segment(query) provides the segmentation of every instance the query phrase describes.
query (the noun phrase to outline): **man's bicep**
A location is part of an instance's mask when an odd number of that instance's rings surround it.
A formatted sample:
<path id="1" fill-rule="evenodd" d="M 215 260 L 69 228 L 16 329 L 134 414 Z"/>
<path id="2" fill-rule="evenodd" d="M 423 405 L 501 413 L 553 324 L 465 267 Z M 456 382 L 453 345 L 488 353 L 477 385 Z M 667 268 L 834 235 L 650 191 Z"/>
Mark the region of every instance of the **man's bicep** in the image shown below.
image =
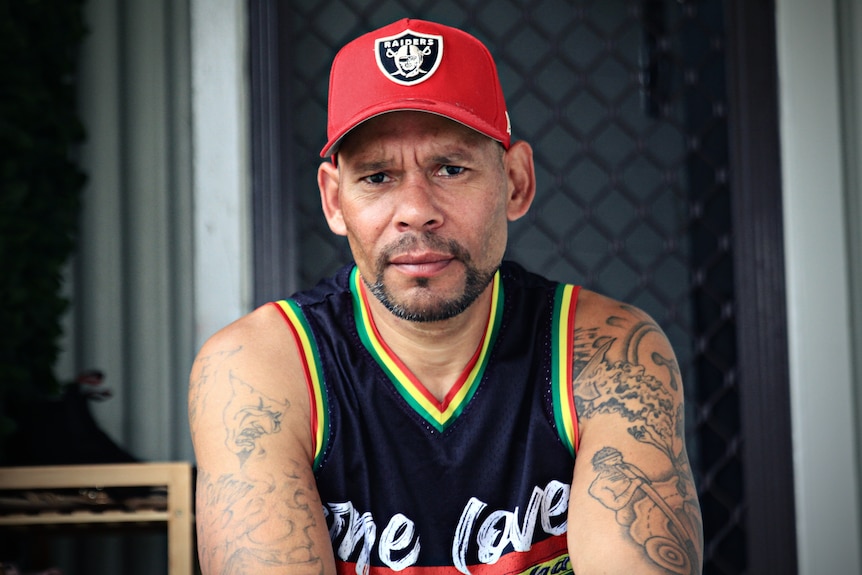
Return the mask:
<path id="1" fill-rule="evenodd" d="M 255 353 L 240 346 L 207 344 L 197 359 L 190 379 L 189 414 L 198 467 L 196 519 L 200 562 L 204 574 L 256 572 L 328 573 L 333 571 L 332 551 L 303 433 L 308 418 L 301 410 L 308 407 L 267 380 L 270 366 L 257 363 Z"/>
<path id="2" fill-rule="evenodd" d="M 652 453 L 630 438 L 608 432 L 606 442 L 584 441 L 577 458 L 570 498 L 568 533 L 569 546 L 574 572 L 583 575 L 592 573 L 699 574 L 701 561 L 700 518 L 696 495 L 689 491 L 690 480 L 668 466 L 661 456 Z"/>

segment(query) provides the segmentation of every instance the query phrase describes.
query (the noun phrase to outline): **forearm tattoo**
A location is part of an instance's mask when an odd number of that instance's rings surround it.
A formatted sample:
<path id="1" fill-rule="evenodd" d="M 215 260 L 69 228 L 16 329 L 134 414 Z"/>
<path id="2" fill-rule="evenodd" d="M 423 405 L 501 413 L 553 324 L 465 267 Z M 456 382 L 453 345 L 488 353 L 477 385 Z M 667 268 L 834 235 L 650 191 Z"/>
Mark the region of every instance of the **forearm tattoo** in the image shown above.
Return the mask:
<path id="1" fill-rule="evenodd" d="M 649 334 L 662 331 L 656 324 L 631 313 L 622 313 L 607 320 L 608 325 L 625 329 L 626 336 L 618 339 L 600 336 L 598 329 L 578 329 L 575 335 L 575 377 L 573 382 L 576 408 L 580 420 L 587 420 L 600 414 L 619 416 L 628 422 L 627 432 L 636 440 L 660 451 L 670 464 L 666 475 L 650 477 L 636 466 L 626 461 L 626 455 L 614 446 L 606 445 L 594 454 L 591 461 L 595 476 L 589 488 L 590 495 L 612 511 L 626 536 L 643 550 L 648 560 L 672 573 L 691 575 L 699 574 L 702 539 L 700 510 L 685 448 L 683 406 L 675 401 L 672 392 L 677 392 L 682 381 L 676 361 L 656 353 L 642 358 L 642 343 Z"/>
<path id="2" fill-rule="evenodd" d="M 314 508 L 321 509 L 311 474 L 295 461 L 290 461 L 287 468 L 271 469 L 266 466 L 268 438 L 282 432 L 281 422 L 290 407 L 289 401 L 269 398 L 228 370 L 221 370 L 219 364 L 236 351 L 198 359 L 197 379 L 190 385 L 190 419 L 193 423 L 203 410 L 215 408 L 208 393 L 212 382 L 229 385 L 230 395 L 221 412 L 224 448 L 235 457 L 235 471 L 215 476 L 202 467 L 198 469 L 197 492 L 198 550 L 203 573 L 216 573 L 215 566 L 221 565 L 220 573 L 232 575 L 278 573 L 319 574 L 323 572 L 323 562 L 316 552 L 309 530 L 315 527 L 316 517 Z"/>

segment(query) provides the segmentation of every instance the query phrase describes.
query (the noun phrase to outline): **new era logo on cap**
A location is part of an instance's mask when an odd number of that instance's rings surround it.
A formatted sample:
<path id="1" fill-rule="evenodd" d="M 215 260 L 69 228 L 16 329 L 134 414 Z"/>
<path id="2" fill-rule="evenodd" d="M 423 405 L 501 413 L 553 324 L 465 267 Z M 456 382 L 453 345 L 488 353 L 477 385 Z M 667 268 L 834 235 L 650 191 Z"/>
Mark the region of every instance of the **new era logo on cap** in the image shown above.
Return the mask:
<path id="1" fill-rule="evenodd" d="M 421 82 L 431 77 L 437 69 L 442 59 L 443 51 L 443 37 L 438 35 L 422 34 L 408 29 L 398 35 L 377 39 L 375 43 L 375 54 L 378 66 L 385 76 L 394 82 L 404 85 L 413 85 Z"/>

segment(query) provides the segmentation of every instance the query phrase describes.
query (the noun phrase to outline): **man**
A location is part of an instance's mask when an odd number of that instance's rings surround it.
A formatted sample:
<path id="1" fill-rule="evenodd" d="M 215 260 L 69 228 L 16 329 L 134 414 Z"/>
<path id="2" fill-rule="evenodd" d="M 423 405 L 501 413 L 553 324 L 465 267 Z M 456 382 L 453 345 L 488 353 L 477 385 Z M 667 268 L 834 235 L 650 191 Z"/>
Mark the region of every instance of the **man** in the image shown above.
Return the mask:
<path id="1" fill-rule="evenodd" d="M 459 30 L 419 20 L 401 20 L 350 42 L 334 59 L 330 81 L 328 135 L 318 176 L 323 211 L 332 232 L 347 237 L 355 261 L 313 289 L 264 306 L 217 333 L 202 348 L 191 375 L 189 413 L 198 466 L 197 523 L 200 562 L 204 573 L 472 573 L 700 573 L 702 559 L 701 517 L 684 444 L 682 383 L 671 346 L 657 325 L 643 312 L 576 286 L 555 284 L 503 259 L 509 222 L 526 214 L 536 192 L 532 150 L 525 141 L 512 142 L 504 99 L 492 57 L 479 41 Z"/>

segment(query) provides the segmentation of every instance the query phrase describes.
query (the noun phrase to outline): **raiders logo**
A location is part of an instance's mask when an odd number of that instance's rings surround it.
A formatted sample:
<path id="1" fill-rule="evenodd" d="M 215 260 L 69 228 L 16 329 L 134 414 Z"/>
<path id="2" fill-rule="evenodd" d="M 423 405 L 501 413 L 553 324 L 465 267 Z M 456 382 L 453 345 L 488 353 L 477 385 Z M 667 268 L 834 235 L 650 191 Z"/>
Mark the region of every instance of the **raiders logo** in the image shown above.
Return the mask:
<path id="1" fill-rule="evenodd" d="M 375 54 L 378 67 L 387 78 L 396 83 L 408 86 L 420 83 L 432 76 L 437 69 L 442 59 L 443 49 L 443 40 L 442 36 L 417 33 L 408 29 L 397 35 L 375 40 Z"/>

